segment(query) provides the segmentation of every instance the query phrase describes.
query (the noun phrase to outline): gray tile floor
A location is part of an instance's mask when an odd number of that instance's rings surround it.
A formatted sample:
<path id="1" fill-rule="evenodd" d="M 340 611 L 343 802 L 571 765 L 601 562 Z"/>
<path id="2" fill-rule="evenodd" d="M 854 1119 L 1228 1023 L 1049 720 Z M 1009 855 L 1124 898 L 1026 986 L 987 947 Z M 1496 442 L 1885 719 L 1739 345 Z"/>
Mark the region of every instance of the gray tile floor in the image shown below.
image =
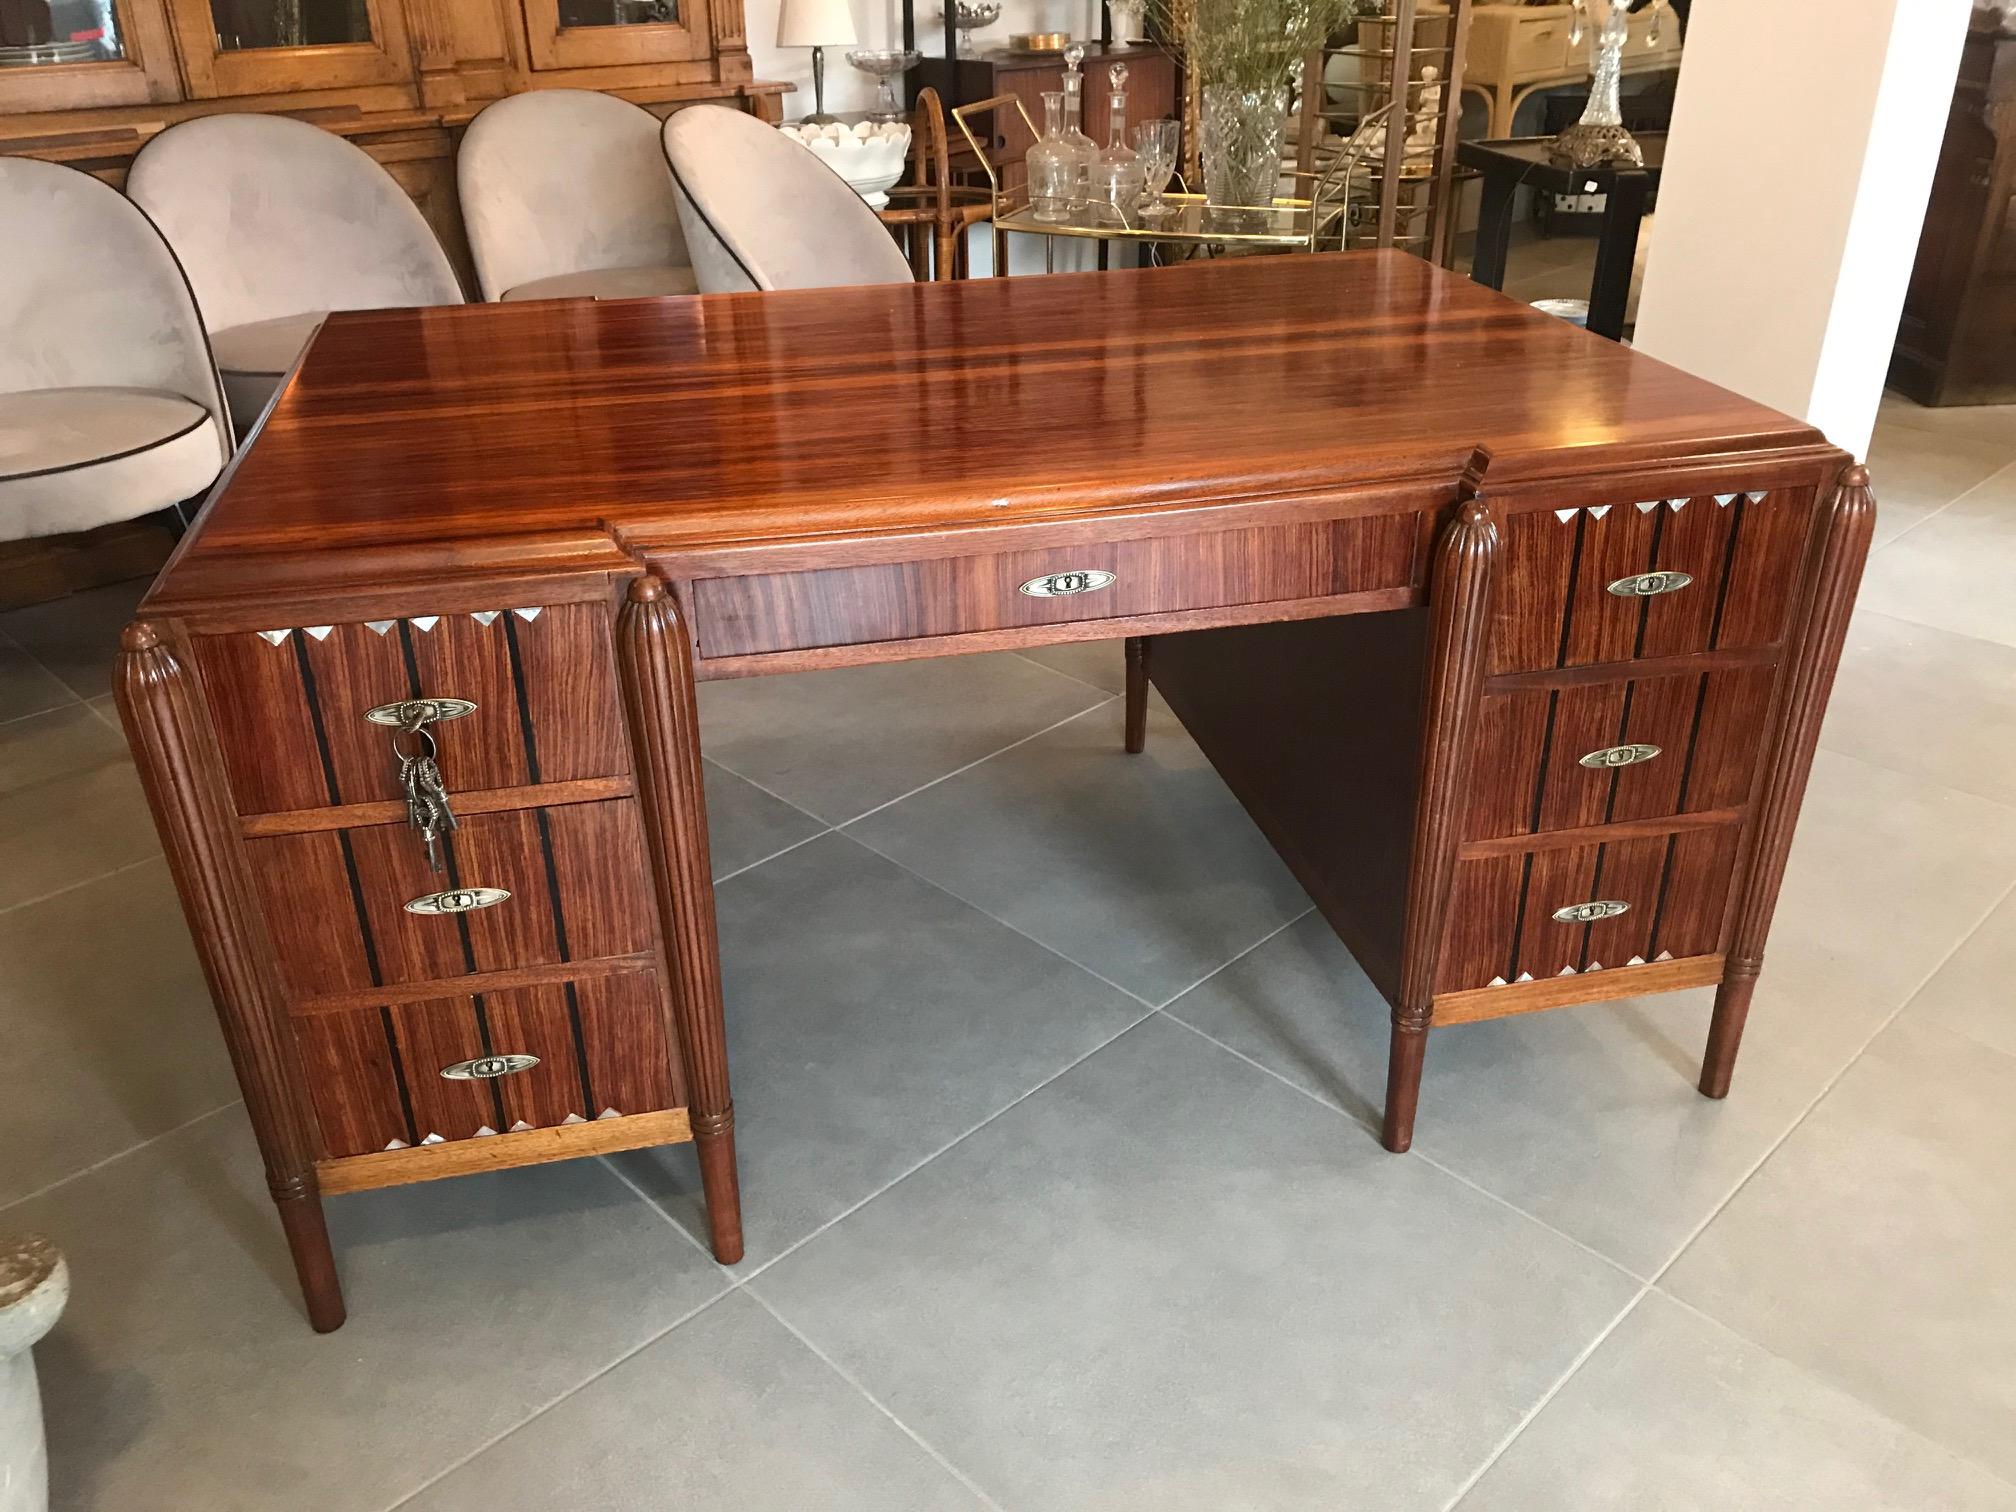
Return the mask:
<path id="1" fill-rule="evenodd" d="M 704 707 L 750 1235 L 749 1259 L 726 1271 L 706 1257 L 689 1152 L 648 1152 L 333 1200 L 353 1321 L 328 1339 L 305 1326 L 226 1062 L 105 693 L 112 640 L 137 585 L 0 618 L 0 1228 L 48 1231 L 72 1256 L 76 1300 L 42 1351 L 58 1507 L 73 1509 L 837 1508 L 888 1509 L 2001 1509 L 2016 1512 L 2016 803 L 2006 752 L 2016 724 L 2016 411 L 1925 412 L 1891 401 L 1872 452 L 1884 513 L 1733 1097 L 1719 1106 L 1694 1095 L 1704 992 L 1455 1029 L 1434 1038 L 1416 1153 L 1386 1156 L 1369 1131 L 1381 1095 L 1385 1016 L 1366 983 L 1173 721 L 1158 715 L 1145 757 L 1119 752 L 1118 650 L 1106 644 L 708 687 Z"/>

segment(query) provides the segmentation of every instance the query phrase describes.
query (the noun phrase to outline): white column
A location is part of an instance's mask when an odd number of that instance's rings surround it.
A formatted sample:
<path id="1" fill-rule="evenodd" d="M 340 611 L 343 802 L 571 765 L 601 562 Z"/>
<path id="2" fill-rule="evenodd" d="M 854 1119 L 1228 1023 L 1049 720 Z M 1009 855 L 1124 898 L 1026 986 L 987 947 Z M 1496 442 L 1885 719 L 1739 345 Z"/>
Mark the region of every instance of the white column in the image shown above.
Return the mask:
<path id="1" fill-rule="evenodd" d="M 1870 437 L 1954 86 L 1971 0 L 1696 0 L 1691 16 L 1634 343 L 1639 350 L 1816 424 L 1836 444 L 1861 456 Z"/>

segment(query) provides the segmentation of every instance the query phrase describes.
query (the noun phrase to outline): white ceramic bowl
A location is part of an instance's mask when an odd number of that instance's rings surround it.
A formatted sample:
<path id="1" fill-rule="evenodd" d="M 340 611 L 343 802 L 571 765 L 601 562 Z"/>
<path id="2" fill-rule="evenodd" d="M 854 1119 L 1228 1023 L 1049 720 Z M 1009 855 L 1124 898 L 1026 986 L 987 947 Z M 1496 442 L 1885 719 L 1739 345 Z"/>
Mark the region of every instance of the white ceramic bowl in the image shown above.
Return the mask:
<path id="1" fill-rule="evenodd" d="M 852 125 L 838 123 L 785 125 L 779 130 L 811 151 L 848 183 L 873 208 L 880 209 L 888 204 L 887 190 L 902 177 L 910 143 L 910 128 L 907 122 L 874 123 L 863 122 Z"/>

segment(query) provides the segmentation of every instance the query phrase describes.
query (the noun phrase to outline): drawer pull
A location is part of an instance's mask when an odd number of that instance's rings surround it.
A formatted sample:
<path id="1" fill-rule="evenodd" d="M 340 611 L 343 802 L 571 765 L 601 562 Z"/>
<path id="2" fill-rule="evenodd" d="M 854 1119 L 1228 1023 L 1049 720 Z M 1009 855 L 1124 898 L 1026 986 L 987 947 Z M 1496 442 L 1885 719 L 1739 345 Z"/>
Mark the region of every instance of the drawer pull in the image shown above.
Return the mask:
<path id="1" fill-rule="evenodd" d="M 447 890 L 414 898 L 403 904 L 406 912 L 421 915 L 457 914 L 493 907 L 512 896 L 508 890 L 491 887 L 467 887 Z"/>
<path id="2" fill-rule="evenodd" d="M 1566 924 L 1585 923 L 1614 918 L 1628 912 L 1631 905 L 1627 902 L 1616 900 L 1595 900 L 1565 906 L 1554 910 L 1551 916 L 1555 922 Z"/>
<path id="3" fill-rule="evenodd" d="M 367 710 L 364 716 L 370 723 L 395 728 L 413 728 L 420 724 L 437 723 L 462 717 L 475 712 L 478 706 L 472 701 L 456 698 L 424 698 L 383 704 Z"/>
<path id="4" fill-rule="evenodd" d="M 1613 595 L 1626 598 L 1650 597 L 1675 592 L 1691 584 L 1694 578 L 1688 573 L 1668 570 L 1651 572 L 1618 579 L 1607 584 L 1607 591 Z"/>
<path id="5" fill-rule="evenodd" d="M 1103 570 L 1077 570 L 1046 575 L 1028 580 L 1019 585 L 1019 593 L 1034 597 L 1051 597 L 1068 596 L 1101 590 L 1111 585 L 1116 579 L 1115 573 Z"/>
<path id="6" fill-rule="evenodd" d="M 1579 758 L 1579 766 L 1595 770 L 1615 769 L 1649 761 L 1661 755 L 1662 748 L 1656 745 L 1639 743 L 1620 745 L 1591 751 Z"/>
<path id="7" fill-rule="evenodd" d="M 463 1080 L 493 1079 L 529 1070 L 541 1064 L 537 1055 L 515 1054 L 488 1055 L 455 1063 L 441 1069 L 439 1075 L 444 1079 Z"/>

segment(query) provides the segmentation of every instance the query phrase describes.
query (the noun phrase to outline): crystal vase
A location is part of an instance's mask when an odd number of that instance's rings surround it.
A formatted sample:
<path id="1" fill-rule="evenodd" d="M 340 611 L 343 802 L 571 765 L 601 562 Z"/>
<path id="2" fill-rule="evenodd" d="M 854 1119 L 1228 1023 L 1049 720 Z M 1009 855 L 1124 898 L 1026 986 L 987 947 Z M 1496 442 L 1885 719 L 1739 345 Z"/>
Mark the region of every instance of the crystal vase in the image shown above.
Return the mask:
<path id="1" fill-rule="evenodd" d="M 1282 148 L 1289 93 L 1285 86 L 1251 89 L 1229 84 L 1206 84 L 1203 88 L 1202 157 L 1206 199 L 1214 207 L 1245 207 L 1261 209 L 1271 206 L 1282 169 Z"/>
<path id="2" fill-rule="evenodd" d="M 1592 72 L 1588 103 L 1579 121 L 1556 136 L 1551 154 L 1577 168 L 1590 168 L 1608 164 L 1641 165 L 1643 154 L 1633 135 L 1622 125 L 1621 106 L 1622 57 L 1629 33 L 1629 16 L 1626 0 L 1610 0 L 1605 13 L 1590 39 Z M 1575 26 L 1580 27 L 1586 6 L 1577 5 Z"/>

